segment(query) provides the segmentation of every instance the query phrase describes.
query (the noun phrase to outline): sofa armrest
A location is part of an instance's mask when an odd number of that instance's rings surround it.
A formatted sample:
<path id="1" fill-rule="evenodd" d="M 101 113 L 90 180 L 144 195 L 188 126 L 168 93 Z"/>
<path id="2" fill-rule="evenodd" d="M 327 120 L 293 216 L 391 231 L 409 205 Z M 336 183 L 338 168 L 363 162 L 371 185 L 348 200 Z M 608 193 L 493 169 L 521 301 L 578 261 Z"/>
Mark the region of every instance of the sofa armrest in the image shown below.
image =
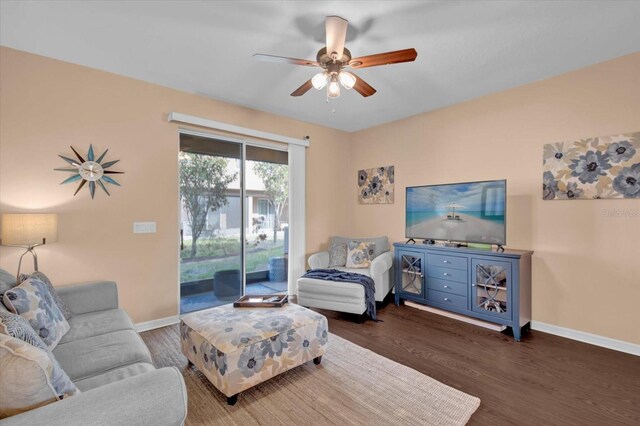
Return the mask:
<path id="1" fill-rule="evenodd" d="M 328 268 L 329 264 L 329 253 L 325 251 L 326 252 L 320 252 L 310 255 L 308 262 L 311 269 L 324 269 Z"/>
<path id="2" fill-rule="evenodd" d="M 111 281 L 77 284 L 66 286 L 56 287 L 57 293 L 73 314 L 80 314 L 97 311 L 118 308 L 118 295 L 116 282 Z"/>
<path id="3" fill-rule="evenodd" d="M 393 264 L 393 256 L 391 252 L 387 251 L 374 258 L 370 266 L 370 275 L 373 276 L 381 275 L 386 272 L 390 270 Z"/>
<path id="4" fill-rule="evenodd" d="M 104 426 L 137 425 L 160 425 L 175 426 L 184 424 L 187 413 L 187 394 L 183 378 L 178 369 L 169 367 L 156 370 L 96 388 L 33 410 L 0 420 L 1 426 L 28 426 L 37 425 L 60 426 L 75 426 L 98 425 Z"/>

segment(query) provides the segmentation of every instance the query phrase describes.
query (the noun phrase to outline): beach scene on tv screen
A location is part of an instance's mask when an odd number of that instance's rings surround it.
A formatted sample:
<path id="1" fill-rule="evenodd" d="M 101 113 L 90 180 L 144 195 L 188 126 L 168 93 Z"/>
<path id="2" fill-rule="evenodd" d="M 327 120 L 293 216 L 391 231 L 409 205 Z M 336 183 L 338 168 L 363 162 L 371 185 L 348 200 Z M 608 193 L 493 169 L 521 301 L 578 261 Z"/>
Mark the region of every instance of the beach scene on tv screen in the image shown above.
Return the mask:
<path id="1" fill-rule="evenodd" d="M 406 237 L 416 238 L 497 244 L 505 244 L 505 181 L 492 181 L 407 188 L 406 201 Z"/>

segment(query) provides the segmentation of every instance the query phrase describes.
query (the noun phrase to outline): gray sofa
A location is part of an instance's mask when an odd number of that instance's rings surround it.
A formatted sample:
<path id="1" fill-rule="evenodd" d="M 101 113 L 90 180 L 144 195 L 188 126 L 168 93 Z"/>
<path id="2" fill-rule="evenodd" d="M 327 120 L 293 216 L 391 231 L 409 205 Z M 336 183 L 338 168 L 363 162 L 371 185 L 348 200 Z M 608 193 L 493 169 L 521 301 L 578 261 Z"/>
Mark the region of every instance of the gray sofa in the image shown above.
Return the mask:
<path id="1" fill-rule="evenodd" d="M 126 312 L 119 308 L 116 282 L 97 282 L 56 288 L 58 294 L 74 315 L 69 320 L 70 330 L 52 351 L 61 366 L 81 392 L 74 396 L 33 410 L 0 420 L 0 425 L 65 425 L 183 425 L 187 412 L 187 394 L 183 378 L 179 370 L 175 368 L 155 368 L 149 351 L 134 327 Z"/>

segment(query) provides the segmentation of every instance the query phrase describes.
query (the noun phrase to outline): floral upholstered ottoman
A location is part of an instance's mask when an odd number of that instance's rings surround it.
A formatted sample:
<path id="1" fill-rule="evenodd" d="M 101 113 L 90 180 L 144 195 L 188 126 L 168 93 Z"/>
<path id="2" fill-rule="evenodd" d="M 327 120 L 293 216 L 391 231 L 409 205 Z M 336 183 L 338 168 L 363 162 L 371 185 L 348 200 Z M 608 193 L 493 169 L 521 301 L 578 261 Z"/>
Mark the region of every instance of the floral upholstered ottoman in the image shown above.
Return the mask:
<path id="1" fill-rule="evenodd" d="M 235 308 L 230 304 L 190 314 L 182 318 L 180 325 L 182 351 L 191 363 L 197 367 L 227 398 L 227 402 L 231 405 L 235 404 L 239 393 L 274 376 L 312 360 L 319 365 L 328 343 L 328 323 L 324 316 L 301 306 L 293 304 L 287 304 L 280 308 Z"/>

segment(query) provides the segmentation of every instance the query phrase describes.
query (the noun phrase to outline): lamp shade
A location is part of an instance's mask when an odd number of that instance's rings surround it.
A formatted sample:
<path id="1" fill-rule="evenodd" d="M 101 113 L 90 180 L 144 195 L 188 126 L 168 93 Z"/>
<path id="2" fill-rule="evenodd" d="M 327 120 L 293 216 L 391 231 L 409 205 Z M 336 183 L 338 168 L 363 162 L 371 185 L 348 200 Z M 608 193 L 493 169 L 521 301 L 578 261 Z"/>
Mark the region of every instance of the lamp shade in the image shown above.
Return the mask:
<path id="1" fill-rule="evenodd" d="M 57 242 L 57 227 L 58 219 L 57 214 L 2 214 L 1 240 L 3 245 L 21 245 L 26 246 L 38 244 L 42 244 L 44 239 L 48 243 Z"/>

